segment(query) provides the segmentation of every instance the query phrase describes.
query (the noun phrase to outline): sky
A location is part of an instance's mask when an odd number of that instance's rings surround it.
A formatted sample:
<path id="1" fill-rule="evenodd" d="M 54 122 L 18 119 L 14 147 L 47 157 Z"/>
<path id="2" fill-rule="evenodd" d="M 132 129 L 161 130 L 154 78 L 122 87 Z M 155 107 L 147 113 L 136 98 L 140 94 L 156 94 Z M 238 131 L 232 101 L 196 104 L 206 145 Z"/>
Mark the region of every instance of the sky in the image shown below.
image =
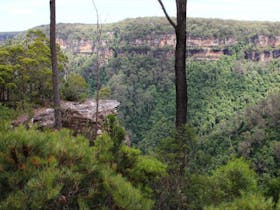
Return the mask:
<path id="1" fill-rule="evenodd" d="M 280 21 L 280 14 L 279 10 L 280 6 L 280 0 L 195 0 L 188 0 L 188 16 L 191 17 L 218 18 L 226 19 L 249 20 L 272 21 Z M 49 24 L 49 0 L 0 0 L 0 32 L 9 31 L 19 31 L 26 30 L 39 25 L 45 24 Z M 148 16 L 163 16 L 163 13 L 157 0 L 95 0 L 98 10 L 101 22 L 106 23 L 116 22 L 128 18 Z M 96 23 L 96 14 L 91 0 L 56 0 L 57 8 L 57 23 Z M 176 12 L 175 0 L 162 0 L 166 7 L 170 16 L 175 16 Z"/>

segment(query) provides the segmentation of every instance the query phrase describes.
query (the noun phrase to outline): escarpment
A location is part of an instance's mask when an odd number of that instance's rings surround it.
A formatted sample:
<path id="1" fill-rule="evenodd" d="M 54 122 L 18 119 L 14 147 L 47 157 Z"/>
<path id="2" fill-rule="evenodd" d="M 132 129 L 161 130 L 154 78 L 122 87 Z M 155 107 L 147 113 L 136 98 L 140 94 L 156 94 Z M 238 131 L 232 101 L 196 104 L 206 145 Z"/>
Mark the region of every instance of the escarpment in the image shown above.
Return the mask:
<path id="1" fill-rule="evenodd" d="M 245 46 L 242 53 L 244 59 L 263 62 L 272 60 L 280 57 L 280 36 L 275 36 L 259 34 L 247 37 L 240 41 L 233 37 L 223 39 L 211 37 L 211 38 L 192 36 L 187 37 L 187 54 L 189 58 L 200 60 L 216 60 L 223 56 L 231 55 L 237 52 L 234 50 L 241 45 Z M 135 54 L 147 54 L 155 57 L 168 56 L 173 56 L 176 44 L 176 38 L 174 33 L 151 35 L 149 34 L 144 37 L 126 40 L 127 39 L 122 39 L 118 40 L 118 43 L 112 44 L 114 42 L 112 32 L 107 32 L 106 38 L 102 40 L 101 46 L 99 48 L 99 53 L 104 60 L 108 60 L 116 55 L 122 55 L 126 53 Z M 96 53 L 97 49 L 94 40 L 81 38 L 77 39 L 63 39 L 58 37 L 57 42 L 61 47 L 64 50 L 77 54 L 89 54 Z"/>
<path id="2" fill-rule="evenodd" d="M 92 54 L 98 51 L 103 63 L 114 57 L 119 56 L 126 56 L 126 54 L 138 54 L 148 55 L 156 57 L 173 56 L 176 43 L 176 37 L 173 29 L 165 18 L 148 17 L 144 18 L 127 19 L 116 23 L 102 24 L 101 43 L 97 47 L 96 25 L 90 24 L 57 24 L 57 42 L 62 49 L 72 54 Z M 187 27 L 187 54 L 189 58 L 200 60 L 216 60 L 223 56 L 237 54 L 241 58 L 259 62 L 264 62 L 279 58 L 280 50 L 280 22 L 265 22 L 243 21 L 213 19 L 193 18 L 188 18 Z M 6 38 L 16 36 L 12 33 L 0 33 L 0 42 L 4 42 Z M 47 25 L 43 25 L 35 28 L 45 31 L 48 36 L 49 29 Z"/>

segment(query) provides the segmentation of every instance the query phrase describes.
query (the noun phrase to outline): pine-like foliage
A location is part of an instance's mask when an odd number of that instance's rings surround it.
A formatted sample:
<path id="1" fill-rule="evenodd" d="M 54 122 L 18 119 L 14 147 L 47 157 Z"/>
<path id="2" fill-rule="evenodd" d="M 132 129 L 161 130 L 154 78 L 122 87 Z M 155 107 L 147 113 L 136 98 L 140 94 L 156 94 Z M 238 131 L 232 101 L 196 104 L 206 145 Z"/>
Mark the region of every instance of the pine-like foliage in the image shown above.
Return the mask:
<path id="1" fill-rule="evenodd" d="M 220 204 L 218 207 L 210 207 L 204 209 L 206 210 L 245 210 L 243 209 L 250 210 L 271 210 L 275 209 L 273 204 L 272 199 L 267 199 L 261 195 L 252 193 L 250 194 L 245 194 L 240 198 L 235 199 L 233 202 L 225 203 Z"/>
<path id="2" fill-rule="evenodd" d="M 23 127 L 12 130 L 7 126 L 1 124 L 0 133 L 0 209 L 107 209 L 117 209 L 138 210 L 152 209 L 154 203 L 152 199 L 153 193 L 152 187 L 155 180 L 160 176 L 165 174 L 165 165 L 158 161 L 152 158 L 142 156 L 139 150 L 133 149 L 123 145 L 124 136 L 125 132 L 114 117 L 110 116 L 111 120 L 107 127 L 106 132 L 97 139 L 94 147 L 88 147 L 88 141 L 80 136 L 74 138 L 68 130 L 41 132 L 31 129 L 26 131 Z"/>

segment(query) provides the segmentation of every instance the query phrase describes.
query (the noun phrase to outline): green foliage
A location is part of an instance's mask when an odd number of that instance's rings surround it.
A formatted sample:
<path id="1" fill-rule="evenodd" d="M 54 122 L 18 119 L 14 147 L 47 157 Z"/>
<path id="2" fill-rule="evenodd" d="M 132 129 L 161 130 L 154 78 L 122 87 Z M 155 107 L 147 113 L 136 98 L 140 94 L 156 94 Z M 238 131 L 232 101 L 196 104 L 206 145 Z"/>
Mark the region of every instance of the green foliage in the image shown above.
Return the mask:
<path id="1" fill-rule="evenodd" d="M 44 133 L 31 129 L 27 131 L 22 127 L 11 130 L 6 125 L 1 125 L 0 132 L 0 209 L 59 209 L 63 208 L 74 209 L 107 209 L 120 208 L 130 210 L 139 209 L 152 209 L 154 203 L 152 199 L 153 193 L 153 183 L 161 176 L 165 173 L 165 166 L 160 162 L 154 159 L 142 156 L 138 150 L 132 149 L 123 145 L 124 135 L 124 130 L 118 124 L 117 120 L 110 116 L 108 127 L 107 131 L 96 140 L 94 147 L 88 147 L 88 141 L 80 136 L 75 138 L 71 136 L 70 132 L 66 130 L 58 132 L 49 131 Z M 120 171 L 133 171 L 129 174 Z M 115 148 L 126 148 L 118 150 Z M 140 181 L 145 180 L 145 183 Z"/>
<path id="2" fill-rule="evenodd" d="M 0 101 L 7 103 L 9 105 L 16 106 L 21 105 L 21 108 L 25 108 L 25 103 L 42 103 L 47 100 L 51 99 L 52 86 L 51 79 L 51 75 L 52 73 L 51 68 L 50 53 L 49 42 L 45 35 L 42 31 L 34 30 L 30 30 L 26 35 L 21 42 L 14 41 L 0 47 L 0 88 L 1 92 Z M 62 71 L 67 59 L 59 49 L 58 52 L 59 69 Z"/>
<path id="3" fill-rule="evenodd" d="M 4 107 L 1 103 L 0 105 L 0 122 L 2 122 L 14 119 L 14 118 L 16 115 L 16 114 L 15 110 L 10 109 L 5 106 Z"/>
<path id="4" fill-rule="evenodd" d="M 191 159 L 194 157 L 196 148 L 196 138 L 194 132 L 194 131 L 190 126 L 186 125 L 186 126 L 181 128 L 181 129 L 174 131 L 173 135 L 170 137 L 162 140 L 159 148 L 159 152 L 158 153 L 163 160 L 164 162 L 168 163 L 170 167 L 169 170 L 174 174 L 178 173 L 182 175 L 184 175 L 186 169 L 185 167 L 190 164 Z"/>
<path id="5" fill-rule="evenodd" d="M 250 62 L 242 61 L 237 61 L 229 57 L 213 62 L 189 62 L 189 79 L 190 102 L 189 109 L 193 110 L 188 114 L 194 126 L 198 128 L 199 134 L 204 135 L 213 130 L 217 125 L 221 125 L 222 121 L 230 119 L 232 115 L 250 105 L 254 104 L 268 94 L 272 90 L 279 87 L 279 75 L 277 72 L 271 71 L 270 67 L 265 65 L 260 67 L 256 64 L 250 64 Z M 265 73 L 261 75 L 258 71 L 258 68 L 263 69 Z"/>
<path id="6" fill-rule="evenodd" d="M 279 111 L 279 91 L 272 93 L 265 99 L 253 106 L 247 108 L 244 112 L 237 115 L 232 119 L 225 122 L 219 126 L 208 136 L 208 140 L 204 141 L 201 145 L 202 150 L 210 154 L 211 156 L 212 162 L 218 165 L 227 160 L 232 155 L 242 156 L 244 158 L 250 160 L 252 166 L 261 178 L 265 185 L 267 185 L 266 180 L 279 175 L 279 165 L 278 160 L 279 156 L 279 142 L 280 134 L 278 124 L 280 118 Z"/>
<path id="7" fill-rule="evenodd" d="M 230 38 L 242 41 L 246 38 L 249 39 L 253 39 L 257 34 L 271 36 L 277 36 L 280 34 L 279 27 L 280 23 L 276 22 L 246 21 L 227 20 L 217 19 L 193 18 L 188 18 L 187 31 L 191 37 L 204 38 L 214 38 L 223 41 Z M 154 38 L 167 33 L 174 33 L 174 30 L 165 17 L 147 17 L 143 18 L 126 19 L 115 24 L 104 24 L 102 27 L 104 39 L 108 36 L 108 32 L 113 33 L 115 37 L 120 39 L 122 45 L 132 40 L 150 37 Z M 88 39 L 93 40 L 95 35 L 92 31 L 96 31 L 96 25 L 86 24 L 57 24 L 57 36 L 62 39 L 67 39 L 70 43 L 74 43 L 74 40 Z M 36 28 L 48 33 L 50 29 L 46 26 L 40 26 Z"/>
<path id="8" fill-rule="evenodd" d="M 211 38 L 216 38 L 220 40 L 228 39 L 233 38 L 240 41 L 243 40 L 246 36 L 252 37 L 257 34 L 263 35 L 267 35 L 276 36 L 280 33 L 279 28 L 279 23 L 272 23 L 257 21 L 244 21 L 228 20 L 214 19 L 194 18 L 190 18 L 188 25 L 188 30 L 192 37 Z"/>
<path id="9" fill-rule="evenodd" d="M 223 204 L 229 204 L 233 203 L 239 199 L 243 199 L 245 203 L 244 195 L 250 194 L 254 195 L 255 194 L 261 195 L 257 187 L 257 175 L 243 159 L 233 159 L 226 164 L 220 167 L 213 171 L 212 174 L 199 174 L 198 172 L 192 171 L 191 173 L 187 173 L 185 177 L 185 186 L 187 189 L 183 192 L 186 197 L 185 205 L 190 209 L 203 209 L 204 207 L 212 205 L 213 206 L 218 207 Z M 269 200 L 268 204 L 273 205 L 273 201 Z M 255 205 L 253 201 L 251 205 Z"/>
<path id="10" fill-rule="evenodd" d="M 125 127 L 129 129 L 131 137 L 135 143 L 144 137 L 144 131 L 151 129 L 152 122 L 156 122 L 158 118 L 153 118 L 153 110 L 158 106 L 156 105 L 164 100 L 158 101 L 157 100 L 161 94 L 168 90 L 169 84 L 173 85 L 171 79 L 173 74 L 167 70 L 172 64 L 171 62 L 166 66 L 161 65 L 161 59 L 155 59 L 148 56 L 137 55 L 133 56 L 129 55 L 127 57 L 121 58 L 116 58 L 109 63 L 105 68 L 104 71 L 108 76 L 109 80 L 107 84 L 110 88 L 111 92 L 111 97 L 120 101 L 120 115 L 125 125 Z M 173 113 L 174 109 L 169 111 Z M 116 72 L 113 75 L 112 72 Z"/>
<path id="11" fill-rule="evenodd" d="M 214 171 L 212 176 L 210 178 L 210 182 L 213 188 L 211 195 L 211 202 L 217 204 L 223 201 L 230 201 L 237 197 L 240 197 L 242 192 L 255 192 L 257 189 L 257 185 L 256 174 L 244 160 L 240 159 L 236 159 L 229 161 L 226 165 L 221 167 Z"/>
<path id="12" fill-rule="evenodd" d="M 99 92 L 99 98 L 102 99 L 108 99 L 110 96 L 110 88 L 108 87 L 104 87 L 100 89 Z"/>
<path id="13" fill-rule="evenodd" d="M 0 206 L 4 209 L 10 208 L 17 209 L 26 209 L 28 208 L 35 209 L 51 207 L 60 196 L 67 195 L 68 191 L 65 185 L 72 185 L 76 182 L 79 182 L 84 173 L 82 172 L 85 168 L 78 168 L 88 160 L 87 164 L 92 163 L 93 159 L 86 154 L 90 152 L 85 140 L 81 138 L 73 139 L 66 130 L 59 133 L 42 133 L 32 130 L 27 131 L 22 128 L 12 131 L 5 129 L 1 130 L 0 158 L 1 168 L 0 185 L 1 183 L 1 199 Z M 31 197 L 34 199 L 29 199 Z"/>
<path id="14" fill-rule="evenodd" d="M 184 209 L 189 208 L 190 204 L 187 193 L 193 185 L 189 183 L 188 174 L 196 171 L 197 169 L 195 165 L 193 165 L 194 161 L 196 158 L 196 149 L 197 143 L 195 135 L 193 130 L 190 126 L 186 125 L 186 126 L 174 131 L 173 135 L 169 137 L 162 140 L 158 152 L 159 158 L 164 162 L 168 164 L 167 167 L 168 175 L 160 179 L 158 183 L 157 193 L 158 199 L 157 197 L 156 209 Z"/>
<path id="15" fill-rule="evenodd" d="M 64 98 L 67 100 L 74 101 L 78 101 L 85 100 L 88 96 L 88 86 L 86 82 L 83 77 L 75 73 L 71 73 L 71 74 L 67 76 L 65 80 L 63 82 L 61 90 Z"/>
<path id="16" fill-rule="evenodd" d="M 141 179 L 137 181 L 140 183 L 144 183 L 146 181 L 144 177 L 148 175 L 149 176 L 156 176 L 164 173 L 167 167 L 156 159 L 151 157 L 139 157 L 136 162 L 135 164 L 135 168 L 129 171 L 129 175 L 131 178 L 136 177 L 140 178 Z"/>
<path id="17" fill-rule="evenodd" d="M 114 58 L 105 66 L 103 72 L 108 81 L 103 80 L 103 85 L 110 87 L 111 93 L 111 97 L 120 101 L 120 116 L 131 137 L 133 143 L 139 145 L 144 151 L 153 150 L 159 143 L 160 139 L 169 136 L 170 132 L 174 127 L 175 103 L 175 90 L 173 68 L 173 60 L 165 57 L 156 58 L 148 55 L 133 55 L 129 54 L 125 57 L 120 57 Z M 254 104 L 265 97 L 276 88 L 280 88 L 278 64 L 267 64 L 253 63 L 249 61 L 238 60 L 234 56 L 230 57 L 224 57 L 217 61 L 188 61 L 188 72 L 189 114 L 190 124 L 194 126 L 195 131 L 201 136 L 209 135 L 212 131 L 221 126 L 228 120 L 237 113 Z"/>
<path id="18" fill-rule="evenodd" d="M 153 205 L 153 201 L 151 199 L 147 199 L 142 195 L 140 190 L 136 189 L 120 175 L 110 175 L 109 177 L 105 176 L 104 182 L 105 188 L 106 189 L 111 193 L 114 200 L 118 206 L 124 209 L 131 210 L 147 210 L 152 209 Z"/>
<path id="19" fill-rule="evenodd" d="M 257 52 L 265 50 L 253 46 L 259 35 L 267 35 L 272 38 L 280 34 L 279 23 L 245 22 L 190 18 L 188 24 L 188 33 L 191 37 L 213 39 L 222 42 L 229 39 L 238 40 L 238 44 L 226 48 L 234 54 L 215 61 L 189 59 L 187 63 L 189 104 L 189 125 L 173 133 L 175 109 L 174 62 L 165 52 L 170 52 L 171 48 L 159 49 L 150 46 L 142 40 L 152 40 L 173 32 L 172 28 L 164 18 L 138 18 L 104 26 L 103 39 L 115 56 L 100 68 L 100 78 L 103 88 L 100 92 L 101 99 L 111 97 L 121 102 L 120 116 L 134 144 L 153 155 L 143 157 L 140 150 L 128 147 L 123 143 L 127 135 L 117 119 L 113 116 L 108 116 L 103 126 L 103 134 L 96 139 L 94 148 L 89 148 L 85 139 L 71 137 L 67 131 L 40 133 L 33 130 L 27 131 L 22 128 L 12 131 L 3 127 L 7 125 L 1 122 L 0 143 L 0 209 L 58 209 L 62 208 L 83 209 L 152 209 L 184 209 L 268 209 L 279 208 L 279 176 L 280 144 L 279 121 L 280 117 L 279 98 L 280 80 L 279 73 L 280 63 L 277 59 L 267 63 L 255 63 L 244 59 L 244 49 L 248 52 Z M 13 43 L 0 47 L 0 94 L 0 100 L 17 104 L 42 101 L 50 97 L 50 70 L 48 42 L 42 33 L 33 31 L 27 35 L 24 42 Z M 95 90 L 96 62 L 96 55 L 70 55 L 69 77 L 65 80 L 62 90 L 67 98 L 73 100 L 84 98 L 87 88 L 85 82 L 79 75 L 85 79 L 93 96 Z M 94 40 L 96 25 L 58 24 L 58 37 L 65 39 L 70 43 L 72 51 L 76 46 L 77 40 Z M 6 108 L 0 107 L 0 113 L 10 113 Z M 61 54 L 61 64 L 67 61 Z M 136 38 L 140 44 L 135 46 Z M 158 161 L 154 156 L 158 157 L 162 162 Z M 219 46 L 213 50 L 220 50 Z"/>
<path id="20" fill-rule="evenodd" d="M 267 197 L 272 197 L 274 202 L 279 204 L 280 187 L 280 181 L 279 177 L 275 177 L 275 178 L 270 179 L 266 187 L 265 193 Z"/>
<path id="21" fill-rule="evenodd" d="M 246 194 L 242 194 L 242 197 L 236 199 L 231 202 L 227 203 L 223 203 L 219 205 L 216 207 L 211 207 L 203 208 L 206 210 L 245 210 L 243 209 L 250 210 L 271 210 L 275 209 L 274 206 L 274 205 L 271 199 L 267 199 L 261 195 L 259 194 L 252 193 L 248 193 Z"/>
<path id="22" fill-rule="evenodd" d="M 114 51 L 114 56 L 100 68 L 100 77 L 101 85 L 110 89 L 110 97 L 116 99 L 121 102 L 120 109 L 120 117 L 128 131 L 133 143 L 146 151 L 151 151 L 159 145 L 160 139 L 167 137 L 174 126 L 175 105 L 174 66 L 173 60 L 166 56 L 171 49 L 166 49 L 151 47 L 146 40 L 157 40 L 159 36 L 174 33 L 173 29 L 165 18 L 137 18 L 122 21 L 116 24 L 106 24 L 102 27 L 104 32 L 102 38 L 109 48 Z M 279 62 L 275 60 L 269 63 L 254 63 L 244 60 L 244 51 L 252 48 L 251 43 L 255 43 L 259 35 L 265 35 L 273 37 L 280 33 L 278 29 L 279 23 L 251 22 L 211 19 L 190 18 L 188 24 L 188 33 L 191 37 L 198 38 L 217 39 L 222 43 L 228 39 L 238 40 L 238 44 L 227 48 L 235 54 L 232 56 L 226 56 L 217 61 L 199 61 L 189 60 L 187 64 L 189 90 L 189 119 L 199 136 L 206 136 L 227 120 L 231 119 L 236 113 L 264 98 L 273 88 L 279 88 Z M 95 55 L 76 55 L 71 55 L 70 69 L 84 77 L 89 85 L 91 95 L 94 95 L 96 87 L 96 59 Z M 72 51 L 79 40 L 94 40 L 95 25 L 77 24 L 58 24 L 58 36 L 66 40 L 71 46 Z M 143 41 L 135 45 L 135 39 Z"/>

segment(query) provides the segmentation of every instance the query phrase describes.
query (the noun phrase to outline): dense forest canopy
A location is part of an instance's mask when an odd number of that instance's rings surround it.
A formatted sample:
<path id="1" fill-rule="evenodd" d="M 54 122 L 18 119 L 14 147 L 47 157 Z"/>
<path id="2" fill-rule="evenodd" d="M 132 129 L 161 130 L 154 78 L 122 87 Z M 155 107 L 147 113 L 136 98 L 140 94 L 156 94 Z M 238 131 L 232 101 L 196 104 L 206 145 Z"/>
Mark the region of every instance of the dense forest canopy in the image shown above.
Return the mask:
<path id="1" fill-rule="evenodd" d="M 243 58 L 244 51 L 251 47 L 251 43 L 242 42 L 260 34 L 270 34 L 277 37 L 277 32 L 271 31 L 277 28 L 277 23 L 268 23 L 274 27 L 270 27 L 264 22 L 227 21 L 223 20 L 190 18 L 187 28 L 192 28 L 191 33 L 200 38 L 208 38 L 207 33 L 220 38 L 227 33 L 228 38 L 243 40 L 232 46 L 234 54 L 230 56 L 226 56 L 217 61 L 199 61 L 190 59 L 188 63 L 190 96 L 190 110 L 189 114 L 192 124 L 200 135 L 205 135 L 211 132 L 217 124 L 231 118 L 235 113 L 260 100 L 273 90 L 278 87 L 279 75 L 277 59 L 269 63 L 258 63 L 249 61 Z M 143 140 L 151 138 L 152 133 L 157 138 L 158 133 L 155 134 L 156 124 L 169 123 L 174 115 L 174 90 L 173 85 L 174 77 L 171 70 L 174 62 L 172 57 L 167 53 L 156 54 L 156 57 L 151 57 L 149 51 L 161 52 L 162 48 L 149 48 L 143 53 L 143 46 L 134 46 L 134 40 L 139 38 L 146 39 L 156 39 L 159 34 L 167 34 L 172 33 L 172 29 L 164 18 L 141 18 L 124 20 L 117 27 L 113 24 L 104 25 L 102 30 L 107 31 L 113 30 L 116 36 L 112 38 L 104 36 L 104 40 L 110 40 L 109 45 L 122 53 L 108 60 L 102 67 L 101 78 L 103 87 L 109 87 L 112 97 L 117 99 L 121 102 L 120 115 L 131 135 L 132 140 L 136 143 Z M 93 93 L 95 87 L 93 66 L 95 57 L 90 55 L 77 54 L 70 59 L 72 70 L 82 75 L 88 82 Z M 78 39 L 84 39 L 87 30 L 95 26 L 85 25 L 58 25 L 58 31 L 69 34 L 62 37 L 69 37 L 73 38 L 67 27 L 73 29 L 77 27 L 74 34 L 79 33 Z M 131 48 L 137 48 L 132 55 Z M 154 144 L 154 140 L 149 140 L 150 144 Z M 214 29 L 215 33 L 209 31 Z"/>
<path id="2" fill-rule="evenodd" d="M 280 22 L 247 21 L 228 20 L 199 18 L 188 18 L 187 29 L 187 35 L 202 38 L 220 38 L 218 39 L 233 38 L 239 40 L 243 39 L 247 36 L 259 34 L 260 35 L 280 36 Z M 142 18 L 127 19 L 117 23 L 103 24 L 102 29 L 105 33 L 113 31 L 116 27 L 119 28 L 124 38 L 131 39 L 140 38 L 146 36 L 151 36 L 155 35 L 173 33 L 172 27 L 164 17 L 146 17 Z M 61 23 L 57 25 L 58 37 L 66 39 L 74 37 L 84 39 L 88 38 L 91 39 L 93 34 L 93 30 L 97 28 L 95 24 L 67 24 Z M 44 25 L 35 28 L 45 31 L 48 31 L 48 26 Z"/>

